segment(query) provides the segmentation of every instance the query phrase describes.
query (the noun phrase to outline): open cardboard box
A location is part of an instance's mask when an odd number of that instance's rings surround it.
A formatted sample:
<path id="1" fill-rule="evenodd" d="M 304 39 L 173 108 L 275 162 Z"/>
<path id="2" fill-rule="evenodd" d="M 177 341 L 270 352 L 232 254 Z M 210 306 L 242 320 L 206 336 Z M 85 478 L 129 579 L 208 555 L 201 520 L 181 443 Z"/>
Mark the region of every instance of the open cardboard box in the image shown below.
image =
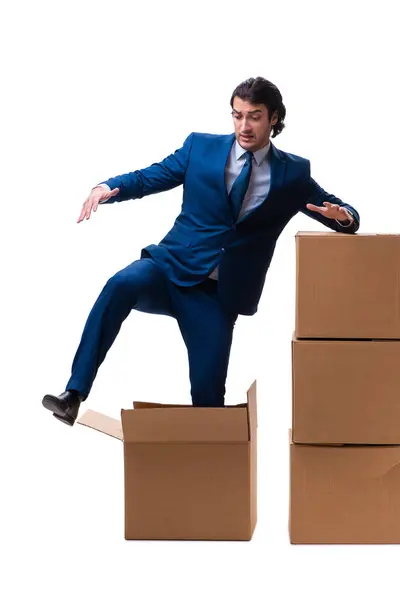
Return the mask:
<path id="1" fill-rule="evenodd" d="M 217 408 L 211 408 L 141 402 L 134 402 L 134 409 L 121 409 L 121 421 L 91 410 L 86 411 L 77 422 L 123 441 L 125 484 L 125 539 L 238 540 L 251 540 L 257 520 L 257 427 L 256 380 L 247 392 L 247 403 Z"/>

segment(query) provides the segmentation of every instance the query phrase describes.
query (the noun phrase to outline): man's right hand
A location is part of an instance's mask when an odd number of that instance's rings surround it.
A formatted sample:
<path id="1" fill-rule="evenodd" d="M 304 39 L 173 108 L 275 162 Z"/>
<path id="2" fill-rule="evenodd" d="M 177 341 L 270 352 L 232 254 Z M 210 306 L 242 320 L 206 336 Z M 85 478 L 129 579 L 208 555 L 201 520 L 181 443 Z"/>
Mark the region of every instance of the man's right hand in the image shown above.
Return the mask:
<path id="1" fill-rule="evenodd" d="M 79 223 L 86 218 L 89 219 L 92 211 L 96 212 L 99 203 L 103 202 L 114 196 L 118 194 L 119 188 L 111 190 L 107 184 L 101 184 L 92 189 L 90 194 L 84 203 L 79 217 L 77 223 Z"/>

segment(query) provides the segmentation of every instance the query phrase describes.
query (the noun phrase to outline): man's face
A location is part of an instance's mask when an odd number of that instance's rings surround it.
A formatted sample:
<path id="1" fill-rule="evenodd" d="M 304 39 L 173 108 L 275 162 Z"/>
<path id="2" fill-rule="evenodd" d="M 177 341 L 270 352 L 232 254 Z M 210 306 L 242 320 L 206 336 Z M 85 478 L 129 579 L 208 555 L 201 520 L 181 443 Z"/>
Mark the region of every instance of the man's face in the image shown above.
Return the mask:
<path id="1" fill-rule="evenodd" d="M 272 126 L 278 121 L 276 111 L 270 120 L 267 107 L 263 104 L 252 104 L 235 96 L 233 103 L 233 108 L 232 113 L 236 139 L 242 148 L 248 151 L 254 152 L 266 146 L 269 142 Z"/>

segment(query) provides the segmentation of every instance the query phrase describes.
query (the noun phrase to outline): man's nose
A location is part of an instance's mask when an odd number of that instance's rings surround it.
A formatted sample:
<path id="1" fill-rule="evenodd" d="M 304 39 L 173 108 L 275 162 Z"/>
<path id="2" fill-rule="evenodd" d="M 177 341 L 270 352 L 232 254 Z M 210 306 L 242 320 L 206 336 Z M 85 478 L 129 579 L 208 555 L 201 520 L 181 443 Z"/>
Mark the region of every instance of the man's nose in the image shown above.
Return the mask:
<path id="1" fill-rule="evenodd" d="M 244 119 L 242 122 L 241 127 L 241 131 L 242 133 L 251 131 L 250 122 Z"/>

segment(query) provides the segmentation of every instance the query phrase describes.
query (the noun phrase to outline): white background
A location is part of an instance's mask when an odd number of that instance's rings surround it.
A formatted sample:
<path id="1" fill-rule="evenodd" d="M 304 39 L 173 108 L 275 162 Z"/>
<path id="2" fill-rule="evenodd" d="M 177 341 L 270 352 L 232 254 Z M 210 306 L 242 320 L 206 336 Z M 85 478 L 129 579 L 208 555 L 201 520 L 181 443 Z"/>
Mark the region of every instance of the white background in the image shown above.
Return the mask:
<path id="1" fill-rule="evenodd" d="M 256 317 L 238 317 L 227 384 L 227 403 L 242 402 L 247 386 L 257 377 L 259 384 L 259 521 L 253 540 L 246 543 L 125 542 L 123 538 L 123 476 L 122 443 L 79 426 L 68 429 L 41 407 L 42 395 L 63 391 L 87 314 L 109 276 L 139 257 L 142 246 L 159 241 L 171 226 L 180 209 L 181 189 L 133 201 L 101 207 L 91 220 L 76 224 L 82 203 L 93 185 L 108 177 L 148 166 L 179 148 L 190 131 L 231 133 L 229 98 L 239 81 L 261 74 L 280 88 L 287 109 L 286 130 L 272 142 L 282 149 L 311 159 L 312 175 L 323 188 L 353 205 L 361 214 L 361 232 L 397 232 L 399 220 L 398 167 L 399 101 L 396 2 L 186 2 L 4 2 L 1 11 L 1 243 L 2 301 L 1 454 L 1 598 L 21 598 L 231 598 L 373 599 L 398 597 L 398 548 L 394 546 L 290 546 L 288 535 L 288 429 L 291 424 L 291 369 L 290 340 L 294 326 L 295 232 L 325 228 L 302 214 L 295 217 L 280 236 Z M 100 370 L 86 406 L 118 417 L 121 407 L 129 407 L 134 399 L 190 403 L 186 352 L 175 321 L 166 317 L 131 313 Z"/>

